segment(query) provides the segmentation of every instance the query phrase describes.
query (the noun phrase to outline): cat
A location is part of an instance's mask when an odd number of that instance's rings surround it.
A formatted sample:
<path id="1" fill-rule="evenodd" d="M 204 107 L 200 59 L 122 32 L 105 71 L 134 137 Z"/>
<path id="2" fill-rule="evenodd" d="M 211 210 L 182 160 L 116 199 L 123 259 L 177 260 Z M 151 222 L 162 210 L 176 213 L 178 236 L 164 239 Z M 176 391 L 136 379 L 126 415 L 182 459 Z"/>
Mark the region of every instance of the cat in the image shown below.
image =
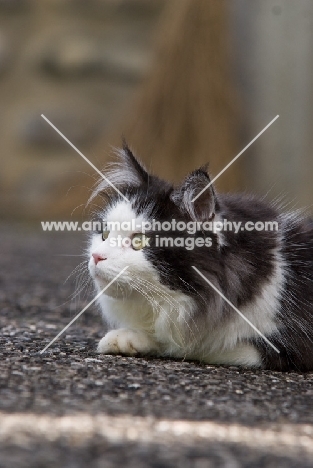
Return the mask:
<path id="1" fill-rule="evenodd" d="M 91 200 L 99 195 L 101 202 L 93 219 L 102 219 L 104 226 L 91 234 L 88 249 L 89 271 L 98 292 L 107 287 L 97 301 L 110 331 L 98 343 L 98 353 L 167 357 L 200 361 L 208 364 L 241 366 L 286 371 L 291 370 L 304 371 L 313 370 L 313 282 L 313 224 L 309 217 L 296 213 L 283 213 L 276 206 L 254 196 L 243 194 L 217 194 L 211 182 L 206 166 L 191 172 L 180 185 L 175 186 L 149 173 L 125 143 L 119 154 L 119 161 L 112 165 L 94 191 Z M 194 230 L 173 230 L 173 220 L 182 226 L 197 226 Z M 274 223 L 276 229 L 259 229 L 268 222 Z M 233 223 L 238 229 L 231 229 L 227 223 Z M 212 228 L 204 231 L 205 223 Z M 149 228 L 143 233 L 142 224 Z M 152 229 L 154 221 L 158 229 Z M 109 285 L 119 273 L 118 278 Z M 220 229 L 222 225 L 229 229 Z"/>

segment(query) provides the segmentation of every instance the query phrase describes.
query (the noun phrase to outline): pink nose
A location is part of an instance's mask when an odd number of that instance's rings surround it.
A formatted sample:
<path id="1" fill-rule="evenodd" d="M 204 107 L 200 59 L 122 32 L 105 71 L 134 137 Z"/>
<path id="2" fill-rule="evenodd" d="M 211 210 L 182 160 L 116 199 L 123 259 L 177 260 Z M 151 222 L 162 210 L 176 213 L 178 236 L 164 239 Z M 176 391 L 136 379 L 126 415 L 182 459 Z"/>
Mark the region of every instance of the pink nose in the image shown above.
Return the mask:
<path id="1" fill-rule="evenodd" d="M 104 255 L 96 254 L 98 253 L 93 253 L 92 256 L 94 259 L 96 266 L 100 260 L 101 261 L 106 260 L 106 257 Z"/>

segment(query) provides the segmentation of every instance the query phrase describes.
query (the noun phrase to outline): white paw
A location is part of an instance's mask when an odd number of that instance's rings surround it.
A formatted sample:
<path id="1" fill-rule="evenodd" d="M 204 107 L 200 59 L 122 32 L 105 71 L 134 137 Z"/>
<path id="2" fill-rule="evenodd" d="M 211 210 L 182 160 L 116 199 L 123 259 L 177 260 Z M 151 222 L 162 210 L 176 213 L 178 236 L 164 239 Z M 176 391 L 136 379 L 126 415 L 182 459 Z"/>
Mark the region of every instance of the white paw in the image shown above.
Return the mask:
<path id="1" fill-rule="evenodd" d="M 151 352 L 155 347 L 153 341 L 147 335 L 142 332 L 129 329 L 117 329 L 109 332 L 101 339 L 98 345 L 97 352 L 105 354 L 121 354 L 133 356 L 139 354 L 147 354 Z"/>

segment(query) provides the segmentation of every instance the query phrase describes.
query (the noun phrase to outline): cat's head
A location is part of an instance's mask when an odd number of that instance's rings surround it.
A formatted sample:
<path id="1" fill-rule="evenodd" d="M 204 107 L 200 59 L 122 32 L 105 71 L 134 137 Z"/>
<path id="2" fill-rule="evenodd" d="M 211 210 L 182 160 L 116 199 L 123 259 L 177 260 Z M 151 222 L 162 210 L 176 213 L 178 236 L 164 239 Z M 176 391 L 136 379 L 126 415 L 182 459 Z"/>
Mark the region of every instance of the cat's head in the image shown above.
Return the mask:
<path id="1" fill-rule="evenodd" d="M 92 195 L 93 203 L 97 196 L 97 211 L 94 218 L 98 228 L 97 232 L 92 233 L 89 246 L 89 271 L 99 289 L 103 289 L 126 267 L 127 269 L 112 286 L 107 289 L 105 294 L 121 297 L 132 293 L 132 282 L 147 281 L 152 284 L 161 283 L 170 289 L 180 291 L 190 295 L 197 295 L 197 289 L 200 285 L 198 277 L 192 268 L 195 264 L 201 267 L 204 258 L 212 263 L 212 272 L 216 268 L 219 245 L 219 237 L 209 229 L 203 230 L 203 223 L 212 221 L 219 210 L 218 200 L 210 181 L 206 168 L 202 167 L 190 173 L 180 185 L 175 186 L 148 173 L 126 144 L 119 153 L 119 161 L 108 170 Z"/>

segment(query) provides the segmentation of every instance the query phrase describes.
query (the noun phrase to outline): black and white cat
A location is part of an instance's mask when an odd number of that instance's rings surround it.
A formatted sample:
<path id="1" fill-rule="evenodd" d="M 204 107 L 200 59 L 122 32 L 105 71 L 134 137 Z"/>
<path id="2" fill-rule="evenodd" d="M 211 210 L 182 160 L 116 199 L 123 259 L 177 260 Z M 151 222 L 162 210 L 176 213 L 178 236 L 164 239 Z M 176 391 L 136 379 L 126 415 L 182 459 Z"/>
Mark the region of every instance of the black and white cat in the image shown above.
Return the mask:
<path id="1" fill-rule="evenodd" d="M 237 365 L 282 370 L 294 369 L 304 371 L 313 369 L 313 222 L 300 214 L 282 214 L 275 208 L 253 196 L 216 194 L 211 184 L 196 200 L 192 201 L 211 181 L 205 167 L 190 173 L 180 186 L 175 186 L 149 174 L 125 144 L 118 163 L 105 174 L 108 180 L 118 188 L 119 194 L 103 179 L 92 196 L 101 196 L 102 203 L 97 216 L 114 228 L 92 233 L 89 248 L 89 270 L 98 291 L 106 287 L 124 268 L 128 267 L 99 298 L 101 309 L 110 330 L 101 340 L 97 348 L 100 353 L 111 354 L 167 356 L 201 361 L 212 364 Z M 207 220 L 222 223 L 226 221 L 242 227 L 236 233 L 234 229 L 204 231 L 202 227 Z M 199 223 L 194 233 L 167 229 L 172 220 Z M 153 220 L 166 224 L 166 232 L 152 230 L 144 233 L 136 227 Z M 276 222 L 277 230 L 247 230 L 244 226 L 263 226 L 269 221 Z M 158 243 L 162 236 L 179 242 L 165 245 Z M 240 311 L 255 328 L 242 318 L 224 298 Z M 118 243 L 116 239 L 128 239 L 132 242 Z"/>

